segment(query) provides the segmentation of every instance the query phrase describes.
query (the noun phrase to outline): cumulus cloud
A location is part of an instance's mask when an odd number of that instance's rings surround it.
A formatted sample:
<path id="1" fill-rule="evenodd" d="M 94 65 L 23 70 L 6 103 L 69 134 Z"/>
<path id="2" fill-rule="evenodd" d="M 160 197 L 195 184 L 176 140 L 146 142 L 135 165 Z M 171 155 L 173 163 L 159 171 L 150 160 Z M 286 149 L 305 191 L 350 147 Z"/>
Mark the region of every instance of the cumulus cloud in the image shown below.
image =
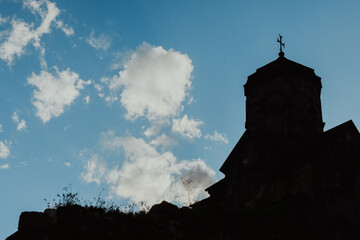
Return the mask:
<path id="1" fill-rule="evenodd" d="M 86 38 L 86 42 L 90 45 L 96 49 L 102 49 L 106 51 L 111 45 L 111 38 L 103 33 L 98 36 L 95 36 L 95 32 L 93 31 L 92 30 L 88 38 Z"/>
<path id="2" fill-rule="evenodd" d="M 49 121 L 52 118 L 60 116 L 71 104 L 76 98 L 80 95 L 79 90 L 83 89 L 85 84 L 86 85 L 92 84 L 90 80 L 86 81 L 86 82 L 80 79 L 78 74 L 69 70 L 69 68 L 66 70 L 60 71 L 55 67 L 55 74 L 53 74 L 44 70 L 37 76 L 34 72 L 27 80 L 28 84 L 35 86 L 38 90 L 34 90 L 32 101 L 32 103 L 37 109 L 36 115 L 45 123 Z"/>
<path id="3" fill-rule="evenodd" d="M 170 152 L 159 153 L 154 147 L 144 141 L 144 139 L 131 137 L 117 137 L 113 132 L 102 133 L 100 142 L 103 150 L 119 152 L 123 154 L 125 159 L 120 167 L 109 168 L 97 176 L 102 175 L 104 181 L 110 185 L 110 189 L 113 195 L 136 202 L 146 201 L 150 206 L 163 200 L 174 202 L 187 203 L 188 194 L 181 180 L 182 179 L 192 179 L 196 184 L 192 190 L 196 197 L 203 197 L 208 194 L 203 190 L 210 185 L 213 181 L 215 174 L 213 170 L 209 168 L 203 160 L 199 159 L 192 161 L 178 161 L 176 157 Z M 101 169 L 104 163 L 90 159 L 88 162 L 92 167 L 86 167 L 84 175 L 88 174 L 92 176 L 93 169 Z M 90 164 L 97 163 L 93 166 Z"/>
<path id="4" fill-rule="evenodd" d="M 5 141 L 6 142 L 0 141 L 0 158 L 6 159 L 7 158 L 10 156 L 10 151 L 9 146 L 10 144 Z"/>
<path id="5" fill-rule="evenodd" d="M 66 162 L 63 164 L 67 167 L 71 167 L 71 163 L 70 162 Z"/>
<path id="6" fill-rule="evenodd" d="M 116 91 L 121 89 L 120 99 L 122 104 L 127 110 L 126 118 L 131 119 L 135 119 L 139 117 L 144 117 L 151 121 L 160 121 L 176 115 L 184 108 L 182 104 L 191 86 L 191 74 L 193 70 L 191 59 L 186 55 L 172 49 L 166 50 L 161 47 L 152 46 L 147 43 L 142 43 L 125 63 L 123 70 L 111 78 L 103 78 L 103 82 L 108 86 L 111 91 Z"/>
<path id="7" fill-rule="evenodd" d="M 37 49 L 41 49 L 43 55 L 44 51 L 42 47 L 41 48 L 40 40 L 43 35 L 51 32 L 51 26 L 54 22 L 56 26 L 64 31 L 67 35 L 71 35 L 74 31 L 69 27 L 65 26 L 60 20 L 55 20 L 60 13 L 60 11 L 55 4 L 47 0 L 35 1 L 37 0 L 24 0 L 24 6 L 32 12 L 32 13 L 41 17 L 41 25 L 34 29 L 34 24 L 25 22 L 23 20 L 14 18 L 11 21 L 12 30 L 3 32 L 2 33 L 4 41 L 0 44 L 0 59 L 6 61 L 10 65 L 11 65 L 15 57 L 20 57 L 24 53 L 24 49 L 27 45 L 31 44 Z"/>
<path id="8" fill-rule="evenodd" d="M 111 188 L 114 194 L 121 197 L 130 199 L 135 202 L 146 201 L 153 204 L 162 200 L 167 191 L 171 186 L 173 177 L 171 168 L 175 164 L 176 160 L 175 156 L 168 152 L 161 154 L 157 152 L 154 148 L 150 146 L 142 139 L 138 139 L 131 137 L 127 138 L 121 138 L 105 139 L 104 145 L 108 148 L 119 147 L 123 148 L 125 152 L 126 160 L 123 164 L 121 169 L 116 171 L 112 171 L 112 176 L 111 180 L 112 184 Z"/>
<path id="9" fill-rule="evenodd" d="M 0 132 L 3 132 L 3 126 L 4 125 L 0 124 Z"/>
<path id="10" fill-rule="evenodd" d="M 204 123 L 201 121 L 197 121 L 191 118 L 190 120 L 186 114 L 185 114 L 183 118 L 181 119 L 173 119 L 172 122 L 172 131 L 175 133 L 177 133 L 184 137 L 189 139 L 200 138 L 202 135 L 201 131 L 198 127 Z"/>
<path id="11" fill-rule="evenodd" d="M 181 176 L 177 181 L 177 187 L 180 189 L 185 189 L 186 194 L 181 196 L 180 202 L 190 204 L 194 203 L 200 196 L 209 196 L 204 190 L 212 184 L 214 179 L 215 173 L 213 170 L 208 167 L 204 161 L 200 159 L 197 159 L 193 161 L 183 161 L 179 163 L 177 167 L 181 173 L 180 176 Z"/>
<path id="12" fill-rule="evenodd" d="M 14 111 L 12 116 L 12 120 L 17 124 L 17 129 L 18 131 L 25 130 L 27 126 L 26 123 L 27 122 L 23 119 L 20 120 L 16 111 Z"/>
<path id="13" fill-rule="evenodd" d="M 227 144 L 228 144 L 229 141 L 228 140 L 226 134 L 222 134 L 218 132 L 215 130 L 213 135 L 208 134 L 204 136 L 205 139 L 209 139 L 210 141 L 221 142 Z"/>

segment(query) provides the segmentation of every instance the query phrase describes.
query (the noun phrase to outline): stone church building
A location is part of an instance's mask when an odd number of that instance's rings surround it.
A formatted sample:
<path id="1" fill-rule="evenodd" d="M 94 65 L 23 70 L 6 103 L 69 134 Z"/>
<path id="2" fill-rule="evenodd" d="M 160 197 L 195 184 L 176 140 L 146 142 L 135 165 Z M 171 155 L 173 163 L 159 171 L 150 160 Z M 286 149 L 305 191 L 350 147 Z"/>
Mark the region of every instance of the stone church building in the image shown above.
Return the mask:
<path id="1" fill-rule="evenodd" d="M 254 211 L 270 210 L 279 206 L 285 211 L 291 211 L 296 208 L 308 210 L 303 220 L 310 219 L 316 223 L 316 219 L 330 219 L 355 225 L 360 228 L 360 135 L 355 125 L 351 120 L 324 132 L 320 95 L 322 87 L 321 78 L 315 74 L 313 69 L 285 58 L 284 53 L 280 50 L 279 57 L 274 61 L 256 70 L 256 72 L 249 76 L 244 87 L 246 99 L 246 130 L 220 169 L 226 177 L 206 189 L 210 197 L 200 202 L 200 205 L 216 205 L 231 209 Z"/>

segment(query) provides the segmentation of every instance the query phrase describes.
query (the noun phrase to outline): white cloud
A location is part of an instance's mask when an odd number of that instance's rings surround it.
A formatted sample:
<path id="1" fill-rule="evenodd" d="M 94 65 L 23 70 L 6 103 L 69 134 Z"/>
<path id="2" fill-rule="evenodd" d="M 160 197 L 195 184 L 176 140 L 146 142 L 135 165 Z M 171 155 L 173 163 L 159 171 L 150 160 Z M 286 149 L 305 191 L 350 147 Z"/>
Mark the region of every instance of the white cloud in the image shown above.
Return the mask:
<path id="1" fill-rule="evenodd" d="M 174 132 L 179 134 L 184 137 L 189 139 L 200 138 L 202 135 L 201 131 L 198 127 L 204 123 L 201 121 L 197 121 L 191 118 L 190 120 L 186 115 L 186 113 L 182 119 L 173 119 L 172 122 L 173 123 L 172 128 L 171 130 Z"/>
<path id="2" fill-rule="evenodd" d="M 183 108 L 182 104 L 191 86 L 191 74 L 193 70 L 191 59 L 186 55 L 172 49 L 166 50 L 161 47 L 152 46 L 147 43 L 143 43 L 135 51 L 124 65 L 124 69 L 111 78 L 103 78 L 103 82 L 108 85 L 111 91 L 116 91 L 122 89 L 120 101 L 127 111 L 126 117 L 130 119 L 135 119 L 143 116 L 152 121 L 162 121 L 178 114 Z"/>
<path id="3" fill-rule="evenodd" d="M 18 131 L 25 130 L 27 126 L 26 123 L 27 122 L 23 119 L 20 120 L 16 111 L 14 111 L 12 116 L 12 120 L 17 124 L 17 129 Z"/>
<path id="4" fill-rule="evenodd" d="M 0 158 L 3 158 L 4 159 L 10 156 L 10 151 L 9 147 L 10 143 L 9 145 L 5 140 L 5 144 L 3 141 L 0 141 Z"/>
<path id="5" fill-rule="evenodd" d="M 103 33 L 98 36 L 95 36 L 94 30 L 93 32 L 92 30 L 88 38 L 86 38 L 86 42 L 92 46 L 93 47 L 97 49 L 102 49 L 106 51 L 111 45 L 111 38 Z"/>
<path id="6" fill-rule="evenodd" d="M 215 172 L 207 166 L 205 162 L 201 159 L 197 159 L 193 161 L 183 161 L 179 163 L 177 167 L 181 173 L 180 176 L 181 176 L 177 181 L 178 191 L 185 189 L 185 195 L 180 196 L 179 201 L 184 204 L 191 204 L 195 202 L 198 198 L 203 197 L 207 197 L 208 193 L 203 190 L 208 187 L 214 182 Z"/>
<path id="7" fill-rule="evenodd" d="M 171 167 L 175 164 L 176 160 L 175 156 L 168 152 L 161 154 L 156 151 L 156 149 L 147 144 L 144 140 L 131 137 L 122 138 L 118 138 L 110 136 L 110 138 L 103 139 L 103 144 L 105 148 L 112 149 L 122 147 L 125 152 L 126 160 L 123 164 L 120 170 L 112 171 L 111 178 L 112 185 L 111 188 L 114 194 L 120 197 L 128 198 L 135 202 L 146 201 L 153 204 L 162 200 L 170 187 L 173 180 Z"/>
<path id="8" fill-rule="evenodd" d="M 19 57 L 24 53 L 24 49 L 27 45 L 32 44 L 35 48 L 43 51 L 40 42 L 42 36 L 51 32 L 51 27 L 52 23 L 56 23 L 57 27 L 62 29 L 66 33 L 70 33 L 69 27 L 64 27 L 62 22 L 55 20 L 60 13 L 60 11 L 55 4 L 47 0 L 38 1 L 34 0 L 24 0 L 24 6 L 28 8 L 32 13 L 36 15 L 40 15 L 42 21 L 41 22 L 40 26 L 34 29 L 34 24 L 25 22 L 22 20 L 13 18 L 11 21 L 12 30 L 8 31 L 2 32 L 3 37 L 4 41 L 0 44 L 0 59 L 7 61 L 9 65 L 11 65 L 15 57 Z M 43 60 L 41 65 L 44 65 Z"/>
<path id="9" fill-rule="evenodd" d="M 70 71 L 70 69 L 60 71 L 55 67 L 55 74 L 50 73 L 44 70 L 38 75 L 34 73 L 27 79 L 29 84 L 33 85 L 38 88 L 34 91 L 33 96 L 32 103 L 37 109 L 36 115 L 45 123 L 49 121 L 52 118 L 60 116 L 65 110 L 65 108 L 70 106 L 73 101 L 80 95 L 79 90 L 83 89 L 85 84 L 86 85 L 92 84 L 90 80 L 86 81 L 86 82 L 80 79 L 78 74 L 74 72 Z"/>
<path id="10" fill-rule="evenodd" d="M 0 124 L 0 132 L 3 132 L 3 126 L 4 125 Z"/>
<path id="11" fill-rule="evenodd" d="M 47 63 L 45 59 L 45 49 L 41 47 L 40 48 L 40 56 L 39 54 L 40 64 L 42 69 L 47 69 Z"/>
<path id="12" fill-rule="evenodd" d="M 46 26 L 50 26 L 53 21 L 58 29 L 60 29 L 68 36 L 75 34 L 73 28 L 65 24 L 60 20 L 56 19 L 56 18 L 60 13 L 61 12 L 56 6 L 56 4 L 47 0 L 39 0 L 41 1 L 33 0 L 25 0 L 24 2 L 24 6 L 29 8 L 36 16 L 36 14 L 40 15 L 43 21 L 40 26 L 44 28 L 44 29 L 48 28 L 50 28 Z"/>
<path id="13" fill-rule="evenodd" d="M 21 56 L 24 52 L 24 47 L 31 41 L 35 41 L 36 37 L 38 39 L 40 37 L 35 35 L 35 31 L 30 30 L 30 25 L 20 20 L 13 19 L 11 22 L 12 26 L 12 30 L 8 36 L 5 42 L 1 43 L 0 48 L 0 58 L 5 61 L 7 61 L 9 65 L 13 62 L 15 56 Z M 39 43 L 34 42 L 33 44 L 39 46 Z"/>
<path id="14" fill-rule="evenodd" d="M 163 134 L 157 137 L 149 143 L 152 145 L 156 146 L 160 146 L 167 147 L 177 145 L 177 141 L 173 138 L 163 133 Z"/>
<path id="15" fill-rule="evenodd" d="M 226 134 L 222 134 L 218 132 L 215 129 L 214 134 L 215 135 L 210 135 L 208 134 L 204 136 L 205 139 L 209 139 L 210 141 L 221 142 L 227 144 L 230 142 L 228 140 Z"/>
<path id="16" fill-rule="evenodd" d="M 0 165 L 0 169 L 9 169 L 9 164 L 2 164 L 4 165 Z"/>
<path id="17" fill-rule="evenodd" d="M 66 162 L 63 164 L 67 167 L 71 167 L 71 163 L 70 162 Z"/>
<path id="18" fill-rule="evenodd" d="M 102 179 L 106 172 L 106 164 L 101 160 L 99 156 L 95 154 L 86 162 L 85 168 L 86 172 L 82 173 L 81 176 L 82 180 L 86 183 L 91 183 L 93 182 L 97 184 L 100 184 L 101 179 Z"/>
<path id="19" fill-rule="evenodd" d="M 188 195 L 180 179 L 190 179 L 197 185 L 192 189 L 192 193 L 198 197 L 208 196 L 204 189 L 210 185 L 214 180 L 215 172 L 207 166 L 203 160 L 199 159 L 192 161 L 178 161 L 176 157 L 170 152 L 159 153 L 155 148 L 147 143 L 142 138 L 126 137 L 116 137 L 114 133 L 110 131 L 101 135 L 100 142 L 103 150 L 124 153 L 125 160 L 120 167 L 107 168 L 107 171 L 102 170 L 95 182 L 100 183 L 100 178 L 108 184 L 113 195 L 136 202 L 144 201 L 150 205 L 160 202 L 164 200 L 172 202 L 176 201 L 182 203 L 187 203 Z M 105 165 L 105 162 L 98 161 L 99 157 L 95 155 L 96 161 L 90 159 L 82 176 L 93 176 L 95 169 L 103 169 Z"/>

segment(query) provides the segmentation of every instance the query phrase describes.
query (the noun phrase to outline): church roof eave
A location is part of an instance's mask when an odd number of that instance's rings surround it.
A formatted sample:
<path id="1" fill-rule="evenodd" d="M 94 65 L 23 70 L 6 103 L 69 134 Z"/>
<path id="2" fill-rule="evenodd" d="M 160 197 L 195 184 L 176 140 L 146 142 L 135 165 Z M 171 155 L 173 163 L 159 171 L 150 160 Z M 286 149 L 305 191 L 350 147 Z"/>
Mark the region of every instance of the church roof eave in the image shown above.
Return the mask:
<path id="1" fill-rule="evenodd" d="M 225 174 L 231 167 L 231 162 L 237 159 L 235 156 L 235 155 L 242 150 L 245 145 L 246 140 L 248 137 L 248 131 L 246 130 L 233 149 L 223 164 L 220 169 L 221 172 Z"/>

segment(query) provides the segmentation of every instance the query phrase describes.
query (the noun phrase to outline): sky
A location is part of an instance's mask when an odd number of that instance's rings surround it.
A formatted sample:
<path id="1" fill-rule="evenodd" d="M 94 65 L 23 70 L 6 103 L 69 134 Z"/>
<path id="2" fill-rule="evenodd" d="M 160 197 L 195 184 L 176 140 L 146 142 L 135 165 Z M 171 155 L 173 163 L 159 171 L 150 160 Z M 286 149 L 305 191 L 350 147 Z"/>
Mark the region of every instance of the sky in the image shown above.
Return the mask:
<path id="1" fill-rule="evenodd" d="M 285 57 L 314 69 L 316 74 L 322 78 L 322 110 L 326 130 L 352 119 L 359 129 L 360 123 L 360 27 L 360 1 L 241 1 L 109 0 L 105 1 L 67 0 L 0 0 L 0 240 L 17 231 L 18 219 L 22 211 L 42 211 L 47 207 L 44 198 L 51 200 L 68 185 L 85 200 L 91 200 L 102 192 L 102 197 L 120 204 L 145 201 L 149 206 L 165 200 L 179 204 L 187 204 L 186 184 L 191 180 L 190 186 L 194 199 L 207 197 L 205 188 L 224 177 L 218 170 L 245 130 L 245 100 L 243 88 L 248 76 L 258 68 L 278 58 L 279 45 L 275 42 L 279 33 L 283 36 Z"/>

